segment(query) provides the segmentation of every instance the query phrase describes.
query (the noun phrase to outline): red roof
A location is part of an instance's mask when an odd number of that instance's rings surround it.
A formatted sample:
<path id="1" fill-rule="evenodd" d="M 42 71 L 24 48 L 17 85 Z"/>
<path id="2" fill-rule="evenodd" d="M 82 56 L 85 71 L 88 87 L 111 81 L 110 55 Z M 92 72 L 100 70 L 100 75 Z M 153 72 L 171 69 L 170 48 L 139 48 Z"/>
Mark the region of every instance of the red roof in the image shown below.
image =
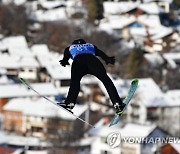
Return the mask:
<path id="1" fill-rule="evenodd" d="M 17 151 L 15 149 L 3 147 L 0 147 L 0 154 L 11 154 L 15 151 Z"/>

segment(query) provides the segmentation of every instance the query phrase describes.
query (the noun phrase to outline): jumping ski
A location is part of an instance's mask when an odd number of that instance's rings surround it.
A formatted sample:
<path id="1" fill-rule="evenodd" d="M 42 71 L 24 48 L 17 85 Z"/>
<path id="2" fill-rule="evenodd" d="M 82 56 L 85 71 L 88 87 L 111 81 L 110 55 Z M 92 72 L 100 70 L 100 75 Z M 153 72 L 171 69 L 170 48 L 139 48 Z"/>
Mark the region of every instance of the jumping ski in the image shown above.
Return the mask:
<path id="1" fill-rule="evenodd" d="M 123 100 L 123 103 L 126 104 L 126 105 L 121 112 L 116 112 L 113 118 L 110 123 L 109 127 L 110 127 L 118 123 L 120 119 L 121 116 L 129 103 L 133 96 L 138 86 L 138 82 L 140 82 L 136 79 L 132 81 L 131 84 L 130 88 L 129 89 L 127 97 Z"/>
<path id="2" fill-rule="evenodd" d="M 95 128 L 96 127 L 82 119 L 70 111 L 62 107 L 56 103 L 45 96 L 42 95 L 28 84 L 23 78 L 19 78 L 22 83 L 27 87 L 32 90 L 36 93 L 38 94 L 36 95 L 38 95 L 46 100 L 51 103 L 55 105 L 61 109 L 72 115 L 76 118 L 83 122 L 84 123 L 90 126 L 91 127 Z"/>

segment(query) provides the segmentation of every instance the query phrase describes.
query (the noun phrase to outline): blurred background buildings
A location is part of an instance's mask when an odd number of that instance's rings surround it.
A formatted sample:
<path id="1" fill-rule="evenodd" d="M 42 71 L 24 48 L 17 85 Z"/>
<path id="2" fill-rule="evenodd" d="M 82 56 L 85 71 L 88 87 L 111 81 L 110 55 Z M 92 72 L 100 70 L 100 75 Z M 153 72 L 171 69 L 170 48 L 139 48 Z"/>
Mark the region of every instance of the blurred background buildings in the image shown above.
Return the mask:
<path id="1" fill-rule="evenodd" d="M 118 0 L 110 1 L 100 0 L 0 0 L 0 154 L 116 154 L 148 154 L 157 153 L 161 154 L 172 153 L 180 153 L 180 144 L 171 143 L 147 144 L 133 144 L 121 143 L 116 149 L 111 149 L 106 140 L 108 134 L 115 131 L 119 131 L 123 137 L 175 137 L 180 138 L 180 42 L 180 0 Z M 122 98 L 126 97 L 130 83 L 133 78 L 139 78 L 139 86 L 135 95 L 118 125 L 109 128 L 109 122 L 114 114 L 114 110 L 111 103 L 108 95 L 104 87 L 100 81 L 94 77 L 90 75 L 85 76 L 81 82 L 81 90 L 78 97 L 77 105 L 73 110 L 77 115 L 95 125 L 96 129 L 89 128 L 86 125 L 39 97 L 33 92 L 20 83 L 19 77 L 26 79 L 39 93 L 55 101 L 60 102 L 66 97 L 70 82 L 71 72 L 71 66 L 64 67 L 59 66 L 59 60 L 62 59 L 64 48 L 70 45 L 73 40 L 78 38 L 82 38 L 89 42 L 95 44 L 107 54 L 116 57 L 116 61 L 115 65 L 104 65 L 109 75 L 113 81 L 117 89 L 119 94 Z"/>

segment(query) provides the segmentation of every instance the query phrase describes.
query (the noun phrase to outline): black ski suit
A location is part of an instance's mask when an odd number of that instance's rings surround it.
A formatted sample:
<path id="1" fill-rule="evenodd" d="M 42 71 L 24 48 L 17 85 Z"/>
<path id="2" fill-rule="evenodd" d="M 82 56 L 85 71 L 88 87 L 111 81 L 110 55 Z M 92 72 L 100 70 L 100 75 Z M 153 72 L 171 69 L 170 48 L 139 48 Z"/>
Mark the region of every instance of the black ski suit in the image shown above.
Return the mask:
<path id="1" fill-rule="evenodd" d="M 116 58 L 107 56 L 104 52 L 100 50 L 94 45 L 95 55 L 87 53 L 77 55 L 73 60 L 71 71 L 71 81 L 69 91 L 67 97 L 65 101 L 66 104 L 72 103 L 76 104 L 76 100 L 78 96 L 79 90 L 80 92 L 80 81 L 83 76 L 89 74 L 96 76 L 104 85 L 108 93 L 113 104 L 113 105 L 117 102 L 122 105 L 122 101 L 118 94 L 116 89 L 113 83 L 110 78 L 109 78 L 103 65 L 100 61 L 96 56 L 98 56 L 102 58 L 106 63 L 107 64 L 109 63 L 114 64 Z M 64 56 L 62 60 L 60 60 L 61 65 L 65 67 L 67 65 L 69 65 L 69 61 L 68 63 L 69 58 L 72 58 L 72 56 L 69 50 L 70 47 L 67 47 L 64 52 Z"/>

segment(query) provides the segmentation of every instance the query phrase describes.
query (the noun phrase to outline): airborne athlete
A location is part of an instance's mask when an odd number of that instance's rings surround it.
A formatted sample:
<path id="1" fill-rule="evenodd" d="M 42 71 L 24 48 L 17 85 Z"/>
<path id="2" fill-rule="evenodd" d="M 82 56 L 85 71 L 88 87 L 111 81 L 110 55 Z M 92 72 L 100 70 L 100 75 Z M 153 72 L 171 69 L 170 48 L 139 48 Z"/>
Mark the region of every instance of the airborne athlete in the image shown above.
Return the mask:
<path id="1" fill-rule="evenodd" d="M 68 110 L 71 110 L 75 106 L 77 97 L 80 90 L 80 81 L 82 77 L 88 74 L 90 74 L 96 76 L 104 85 L 107 91 L 115 109 L 118 112 L 122 111 L 125 106 L 118 94 L 116 89 L 113 83 L 110 78 L 109 78 L 103 65 L 100 61 L 96 56 L 101 57 L 106 63 L 107 64 L 114 64 L 115 62 L 115 57 L 111 57 L 107 56 L 104 52 L 99 49 L 94 45 L 90 43 L 86 43 L 83 39 L 77 39 L 79 40 L 74 40 L 71 45 L 64 50 L 64 55 L 63 59 L 59 61 L 62 66 L 66 67 L 66 65 L 69 65 L 68 59 L 69 61 L 70 57 L 73 61 L 71 71 L 71 81 L 69 91 L 67 96 L 64 102 L 57 104 Z"/>

